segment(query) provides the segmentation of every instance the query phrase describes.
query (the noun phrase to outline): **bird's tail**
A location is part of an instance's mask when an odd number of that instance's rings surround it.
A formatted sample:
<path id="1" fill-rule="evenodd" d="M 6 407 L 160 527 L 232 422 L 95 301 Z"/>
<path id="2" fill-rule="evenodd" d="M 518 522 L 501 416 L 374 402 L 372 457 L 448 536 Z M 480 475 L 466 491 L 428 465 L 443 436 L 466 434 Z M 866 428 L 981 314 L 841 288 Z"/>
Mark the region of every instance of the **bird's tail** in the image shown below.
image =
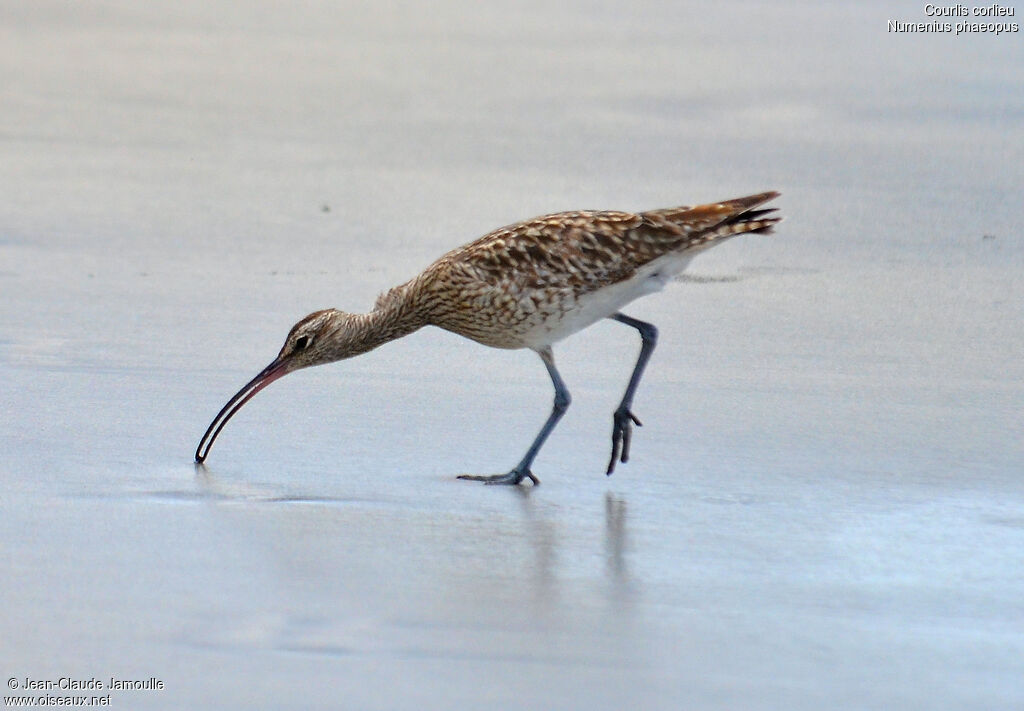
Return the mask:
<path id="1" fill-rule="evenodd" d="M 653 223 L 677 232 L 688 249 L 707 246 L 738 234 L 747 233 L 770 234 L 775 226 L 783 218 L 772 215 L 777 208 L 753 209 L 778 197 L 781 193 L 770 191 L 754 195 L 691 207 L 668 208 L 644 213 L 644 217 Z"/>

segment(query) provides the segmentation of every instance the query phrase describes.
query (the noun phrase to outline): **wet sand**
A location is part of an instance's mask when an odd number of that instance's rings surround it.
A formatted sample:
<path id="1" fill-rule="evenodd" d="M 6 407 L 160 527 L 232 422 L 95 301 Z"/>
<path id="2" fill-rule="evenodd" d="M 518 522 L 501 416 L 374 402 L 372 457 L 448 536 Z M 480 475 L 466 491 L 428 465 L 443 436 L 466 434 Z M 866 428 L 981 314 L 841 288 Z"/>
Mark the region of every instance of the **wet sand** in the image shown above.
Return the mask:
<path id="1" fill-rule="evenodd" d="M 1017 37 L 887 35 L 890 6 L 821 7 L 736 2 L 689 8 L 440 4 L 427 8 L 365 4 L 184 3 L 165 7 L 41 1 L 0 9 L 0 340 L 3 568 L 0 666 L 12 679 L 160 679 L 163 690 L 110 691 L 112 708 L 477 708 L 1010 709 L 1024 706 L 1024 302 L 1022 45 Z M 786 219 L 775 236 L 736 239 L 697 258 L 687 277 L 628 311 L 659 326 L 662 337 L 638 396 L 633 460 L 605 478 L 612 415 L 639 347 L 633 330 L 604 322 L 555 348 L 574 403 L 534 465 L 542 487 L 503 490 L 454 480 L 458 473 L 500 473 L 516 462 L 550 408 L 550 382 L 533 353 L 494 351 L 429 328 L 356 360 L 291 375 L 260 394 L 226 427 L 204 468 L 190 461 L 200 434 L 226 399 L 274 357 L 291 323 L 315 308 L 369 309 L 377 293 L 411 276 L 444 251 L 515 219 L 572 207 L 642 209 L 730 197 L 775 188 Z"/>

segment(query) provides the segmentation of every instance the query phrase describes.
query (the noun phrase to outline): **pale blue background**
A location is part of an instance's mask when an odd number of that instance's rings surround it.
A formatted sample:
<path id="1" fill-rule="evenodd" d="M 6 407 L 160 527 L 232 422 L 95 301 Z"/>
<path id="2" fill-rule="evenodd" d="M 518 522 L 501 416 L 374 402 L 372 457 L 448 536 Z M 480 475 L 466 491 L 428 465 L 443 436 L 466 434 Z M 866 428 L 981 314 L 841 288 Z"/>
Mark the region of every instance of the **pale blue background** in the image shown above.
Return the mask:
<path id="1" fill-rule="evenodd" d="M 924 20 L 923 5 L 908 3 L 599 3 L 69 2 L 34 0 L 0 5 L 0 481 L 0 608 L 0 671 L 11 677 L 161 678 L 164 692 L 114 692 L 114 708 L 1009 709 L 1024 707 L 1024 357 L 1024 242 L 1020 231 L 1024 162 L 1024 57 L 1020 35 L 963 37 L 887 34 L 888 19 Z M 491 350 L 429 329 L 354 361 L 293 375 L 260 394 L 226 429 L 203 472 L 190 463 L 197 440 L 222 403 L 275 355 L 291 323 L 315 308 L 369 309 L 378 292 L 411 276 L 441 253 L 499 225 L 548 211 L 576 208 L 644 209 L 731 197 L 776 188 L 787 220 L 773 237 L 739 238 L 697 259 L 686 280 L 628 310 L 659 325 L 663 336 L 638 397 L 634 460 L 606 479 L 611 416 L 639 346 L 633 330 L 603 323 L 555 349 L 575 403 L 535 464 L 542 488 L 509 491 L 455 481 L 455 474 L 505 472 L 518 458 L 550 408 L 550 385 L 535 355 Z"/>

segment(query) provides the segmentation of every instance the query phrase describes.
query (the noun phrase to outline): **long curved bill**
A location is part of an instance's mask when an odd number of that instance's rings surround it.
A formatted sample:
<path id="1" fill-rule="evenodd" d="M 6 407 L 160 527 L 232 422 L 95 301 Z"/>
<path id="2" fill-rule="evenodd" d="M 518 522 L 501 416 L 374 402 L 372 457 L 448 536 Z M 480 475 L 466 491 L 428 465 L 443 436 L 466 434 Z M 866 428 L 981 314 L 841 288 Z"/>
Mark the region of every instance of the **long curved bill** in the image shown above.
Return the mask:
<path id="1" fill-rule="evenodd" d="M 261 390 L 288 372 L 288 362 L 278 357 L 233 396 L 214 418 L 200 441 L 195 454 L 195 461 L 202 464 L 207 457 L 214 441 L 228 421 L 255 395 Z"/>

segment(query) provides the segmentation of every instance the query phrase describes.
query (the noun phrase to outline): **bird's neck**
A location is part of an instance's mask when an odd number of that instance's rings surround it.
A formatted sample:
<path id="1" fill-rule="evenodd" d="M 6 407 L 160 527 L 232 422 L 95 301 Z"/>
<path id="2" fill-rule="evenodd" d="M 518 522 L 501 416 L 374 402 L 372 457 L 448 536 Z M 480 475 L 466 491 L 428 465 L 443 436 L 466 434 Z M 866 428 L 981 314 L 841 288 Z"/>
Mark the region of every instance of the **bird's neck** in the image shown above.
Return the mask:
<path id="1" fill-rule="evenodd" d="M 411 282 L 390 290 L 378 299 L 374 309 L 368 313 L 351 315 L 350 330 L 356 335 L 350 346 L 358 352 L 366 352 L 386 343 L 409 334 L 428 324 L 416 297 L 416 292 Z"/>

